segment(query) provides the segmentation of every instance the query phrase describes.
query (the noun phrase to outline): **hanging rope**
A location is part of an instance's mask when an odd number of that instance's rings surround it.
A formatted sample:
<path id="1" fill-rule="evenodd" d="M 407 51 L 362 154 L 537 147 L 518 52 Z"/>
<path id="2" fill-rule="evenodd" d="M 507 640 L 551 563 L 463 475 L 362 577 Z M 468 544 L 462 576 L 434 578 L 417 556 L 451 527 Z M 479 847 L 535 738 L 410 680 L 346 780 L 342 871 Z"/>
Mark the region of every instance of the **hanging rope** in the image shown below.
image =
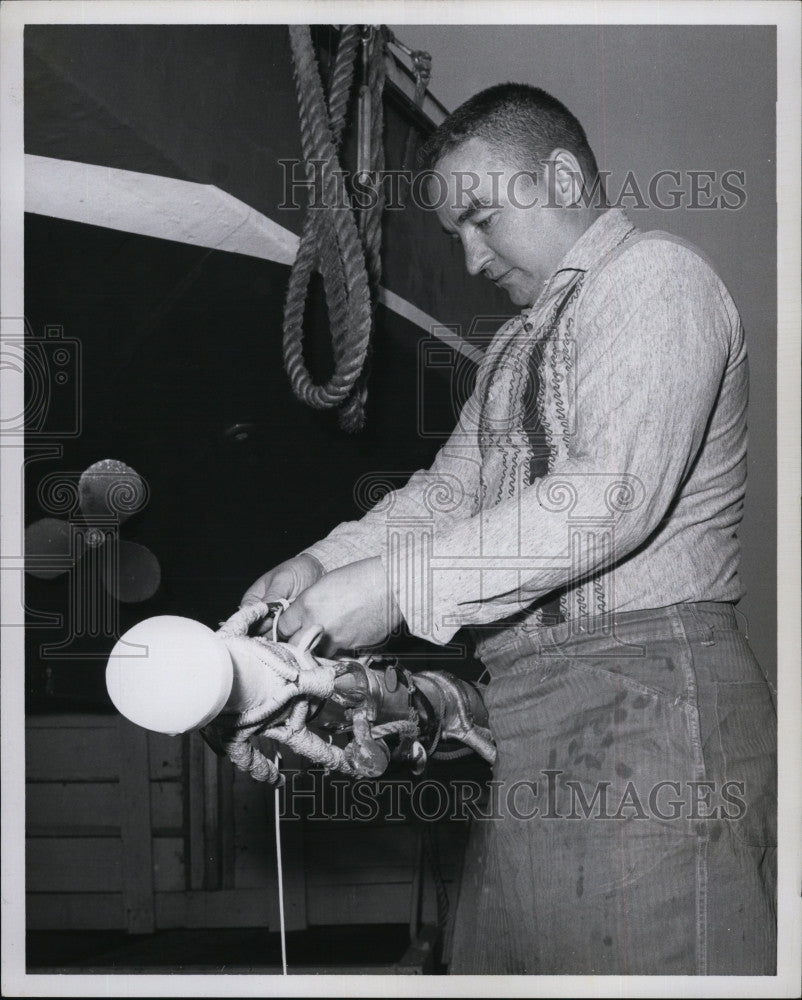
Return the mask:
<path id="1" fill-rule="evenodd" d="M 435 887 L 437 910 L 437 923 L 441 933 L 445 933 L 450 907 L 448 893 L 444 878 L 441 870 L 436 830 L 432 824 L 423 824 L 423 842 L 424 852 L 429 863 Z"/>
<path id="2" fill-rule="evenodd" d="M 359 26 L 346 26 L 342 32 L 335 60 L 327 108 L 309 25 L 289 26 L 299 107 L 302 149 L 308 170 L 314 172 L 316 208 L 307 211 L 296 260 L 291 271 L 284 316 L 284 363 L 296 397 L 316 409 L 340 408 L 340 426 L 353 433 L 364 425 L 365 381 L 363 371 L 368 354 L 376 292 L 380 278 L 381 204 L 363 213 L 358 230 L 344 186 L 337 154 L 341 141 L 360 39 Z M 303 358 L 303 321 L 308 288 L 315 269 L 321 273 L 329 313 L 335 369 L 324 386 L 314 383 Z M 380 151 L 382 127 L 383 45 L 377 37 L 367 64 L 371 99 L 371 148 Z M 383 153 L 377 151 L 373 162 L 383 165 Z"/>
<path id="3" fill-rule="evenodd" d="M 359 234 L 365 251 L 372 306 L 371 317 L 374 324 L 382 273 L 381 260 L 382 220 L 385 200 L 382 178 L 385 167 L 385 159 L 383 138 L 384 122 L 382 97 L 386 73 L 384 53 L 384 35 L 369 27 L 363 38 L 363 71 L 364 81 L 359 100 L 367 102 L 370 111 L 369 120 L 365 123 L 367 136 L 360 136 L 361 153 L 358 167 L 362 172 L 362 182 L 370 185 L 371 198 L 358 217 Z M 359 399 L 363 412 L 367 394 L 367 380 L 370 372 L 371 352 L 369 343 L 364 367 L 355 386 L 355 398 Z"/>

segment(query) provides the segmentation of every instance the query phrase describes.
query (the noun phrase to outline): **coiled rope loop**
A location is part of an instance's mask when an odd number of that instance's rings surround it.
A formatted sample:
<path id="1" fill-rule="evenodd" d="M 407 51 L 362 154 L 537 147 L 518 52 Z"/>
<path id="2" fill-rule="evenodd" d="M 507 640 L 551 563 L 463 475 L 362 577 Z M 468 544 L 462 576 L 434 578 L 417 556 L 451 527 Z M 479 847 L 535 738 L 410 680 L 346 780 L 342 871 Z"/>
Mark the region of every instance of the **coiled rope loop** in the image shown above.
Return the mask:
<path id="1" fill-rule="evenodd" d="M 296 397 L 315 409 L 340 408 L 340 426 L 353 433 L 364 425 L 365 384 L 362 375 L 368 354 L 376 292 L 379 285 L 382 199 L 363 212 L 357 228 L 337 157 L 353 80 L 355 58 L 360 42 L 359 26 L 344 26 L 335 59 L 327 108 L 308 24 L 289 26 L 299 107 L 302 148 L 308 172 L 315 180 L 314 198 L 318 207 L 307 211 L 296 259 L 291 272 L 284 314 L 284 363 Z M 316 268 L 321 274 L 329 313 L 335 369 L 325 385 L 314 384 L 303 357 L 303 322 L 308 285 Z M 379 40 L 372 47 L 368 76 L 372 99 L 371 116 L 372 170 L 383 167 L 381 89 L 384 77 L 383 46 Z"/>

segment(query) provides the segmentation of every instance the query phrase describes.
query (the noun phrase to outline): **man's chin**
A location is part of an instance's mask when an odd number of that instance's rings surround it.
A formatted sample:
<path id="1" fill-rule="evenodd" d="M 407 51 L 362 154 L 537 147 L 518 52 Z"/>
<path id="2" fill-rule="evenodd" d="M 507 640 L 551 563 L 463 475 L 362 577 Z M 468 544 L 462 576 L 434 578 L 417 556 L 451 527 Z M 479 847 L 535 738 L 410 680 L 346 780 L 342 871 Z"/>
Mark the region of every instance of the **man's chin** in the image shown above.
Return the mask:
<path id="1" fill-rule="evenodd" d="M 529 307 L 533 304 L 534 300 L 530 293 L 522 289 L 510 288 L 512 289 L 506 289 L 510 301 L 517 307 Z"/>

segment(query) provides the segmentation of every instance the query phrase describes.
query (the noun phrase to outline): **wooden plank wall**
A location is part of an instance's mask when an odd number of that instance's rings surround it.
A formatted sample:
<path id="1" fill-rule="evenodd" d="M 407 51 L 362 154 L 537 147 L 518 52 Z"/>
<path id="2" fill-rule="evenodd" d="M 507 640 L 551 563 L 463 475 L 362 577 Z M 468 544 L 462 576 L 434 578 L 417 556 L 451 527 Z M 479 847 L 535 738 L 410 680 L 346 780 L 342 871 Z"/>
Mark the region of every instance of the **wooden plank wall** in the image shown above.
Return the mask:
<path id="1" fill-rule="evenodd" d="M 274 793 L 214 756 L 196 733 L 179 739 L 145 732 L 114 716 L 62 715 L 29 718 L 26 743 L 27 890 L 29 929 L 124 929 L 139 934 L 160 928 L 257 926 L 278 930 L 277 866 L 274 833 Z M 309 819 L 308 810 L 280 819 L 286 928 L 348 923 L 405 923 L 410 920 L 416 874 L 420 861 L 420 830 L 403 821 L 378 816 L 369 822 L 337 819 Z M 437 830 L 442 870 L 454 910 L 456 883 L 466 832 L 464 826 L 444 823 Z M 436 896 L 429 866 L 424 867 L 422 919 L 430 923 L 436 916 Z"/>
<path id="2" fill-rule="evenodd" d="M 28 928 L 33 929 L 126 929 L 134 933 L 152 931 L 156 925 L 156 898 L 160 892 L 184 891 L 184 850 L 181 740 L 144 732 L 118 716 L 88 715 L 30 716 L 26 726 L 26 873 Z"/>

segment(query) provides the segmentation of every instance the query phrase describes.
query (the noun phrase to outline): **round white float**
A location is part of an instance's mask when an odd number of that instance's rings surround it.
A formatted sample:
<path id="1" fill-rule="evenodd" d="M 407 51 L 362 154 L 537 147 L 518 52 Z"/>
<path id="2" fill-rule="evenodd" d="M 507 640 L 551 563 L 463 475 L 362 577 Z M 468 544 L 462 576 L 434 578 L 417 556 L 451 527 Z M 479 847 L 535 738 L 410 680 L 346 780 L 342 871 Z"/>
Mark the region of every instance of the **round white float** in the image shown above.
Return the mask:
<path id="1" fill-rule="evenodd" d="M 226 704 L 233 685 L 233 667 L 230 655 L 222 639 L 202 623 L 180 616 L 159 616 L 142 621 L 126 632 L 116 644 L 110 655 L 106 671 L 107 689 L 113 703 L 120 713 L 139 726 L 154 731 L 175 735 L 199 728 L 217 716 Z"/>

